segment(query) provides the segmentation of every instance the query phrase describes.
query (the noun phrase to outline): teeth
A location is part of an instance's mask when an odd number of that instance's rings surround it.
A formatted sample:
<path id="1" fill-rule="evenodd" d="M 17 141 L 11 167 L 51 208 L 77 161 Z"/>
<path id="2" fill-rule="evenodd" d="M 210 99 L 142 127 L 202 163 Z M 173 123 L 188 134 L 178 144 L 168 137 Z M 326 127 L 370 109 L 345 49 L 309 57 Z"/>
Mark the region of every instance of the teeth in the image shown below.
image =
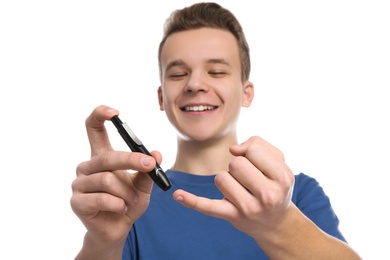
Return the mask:
<path id="1" fill-rule="evenodd" d="M 185 109 L 183 110 L 188 111 L 201 111 L 212 110 L 216 107 L 212 106 L 205 106 L 201 105 L 199 106 L 193 106 L 185 107 Z"/>

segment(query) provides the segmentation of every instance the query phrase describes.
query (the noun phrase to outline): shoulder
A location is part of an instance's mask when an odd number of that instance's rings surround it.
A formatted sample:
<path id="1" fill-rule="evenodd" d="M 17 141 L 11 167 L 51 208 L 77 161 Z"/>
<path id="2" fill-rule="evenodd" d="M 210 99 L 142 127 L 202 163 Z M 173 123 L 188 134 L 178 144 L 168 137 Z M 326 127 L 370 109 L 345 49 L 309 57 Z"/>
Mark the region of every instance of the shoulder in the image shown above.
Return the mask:
<path id="1" fill-rule="evenodd" d="M 329 199 L 324 190 L 319 183 L 315 178 L 310 176 L 303 173 L 298 173 L 300 174 L 295 175 L 295 181 L 293 195 L 292 200 L 301 210 L 314 205 L 320 205 L 320 204 L 324 205 L 329 204 Z"/>
<path id="2" fill-rule="evenodd" d="M 321 185 L 319 183 L 315 178 L 303 173 L 298 173 L 300 174 L 295 175 L 295 183 L 294 185 L 295 189 L 301 189 L 299 190 L 306 189 L 311 189 Z"/>
<path id="3" fill-rule="evenodd" d="M 337 216 L 332 207 L 330 199 L 325 192 L 318 181 L 314 178 L 302 173 L 295 176 L 295 183 L 292 201 L 301 211 L 304 214 L 310 219 L 318 226 L 327 233 L 340 239 L 346 241 L 339 229 L 339 220 Z"/>

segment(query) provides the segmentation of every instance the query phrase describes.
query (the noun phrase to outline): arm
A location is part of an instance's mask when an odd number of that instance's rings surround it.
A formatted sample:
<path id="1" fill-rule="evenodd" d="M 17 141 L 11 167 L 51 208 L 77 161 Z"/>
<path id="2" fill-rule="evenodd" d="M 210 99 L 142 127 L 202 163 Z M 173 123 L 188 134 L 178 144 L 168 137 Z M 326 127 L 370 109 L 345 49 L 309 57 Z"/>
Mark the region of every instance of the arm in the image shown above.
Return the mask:
<path id="1" fill-rule="evenodd" d="M 347 244 L 325 233 L 301 212 L 291 201 L 294 184 L 294 175 L 285 163 L 283 154 L 277 149 L 258 137 L 254 137 L 240 145 L 231 147 L 230 151 L 235 156 L 229 165 L 229 171 L 222 171 L 216 176 L 215 183 L 224 195 L 224 200 L 211 200 L 207 198 L 198 197 L 182 190 L 177 190 L 174 194 L 174 198 L 186 206 L 199 211 L 205 214 L 227 220 L 235 227 L 251 236 L 268 256 L 273 259 L 361 259 Z"/>
<path id="2" fill-rule="evenodd" d="M 260 236 L 254 237 L 259 246 L 262 248 L 271 259 L 355 259 L 361 259 L 355 251 L 346 243 L 324 232 L 319 228 L 309 219 L 303 214 L 299 210 L 293 203 L 285 214 L 285 218 L 279 222 L 279 227 L 276 229 L 269 232 L 266 239 L 262 233 Z"/>
<path id="3" fill-rule="evenodd" d="M 91 159 L 78 165 L 76 173 L 77 177 L 72 184 L 73 193 L 70 201 L 72 209 L 83 223 L 87 230 L 81 250 L 75 259 L 122 259 L 122 252 L 127 235 L 133 224 L 145 211 L 148 205 L 153 182 L 146 172 L 153 169 L 156 162 L 153 157 L 139 153 L 113 151 L 103 123 L 119 112 L 104 106 L 100 106 L 93 111 L 86 121 L 86 127 L 91 149 Z M 141 173 L 131 174 L 126 170 L 130 169 Z M 157 153 L 153 153 L 160 162 L 162 157 Z"/>

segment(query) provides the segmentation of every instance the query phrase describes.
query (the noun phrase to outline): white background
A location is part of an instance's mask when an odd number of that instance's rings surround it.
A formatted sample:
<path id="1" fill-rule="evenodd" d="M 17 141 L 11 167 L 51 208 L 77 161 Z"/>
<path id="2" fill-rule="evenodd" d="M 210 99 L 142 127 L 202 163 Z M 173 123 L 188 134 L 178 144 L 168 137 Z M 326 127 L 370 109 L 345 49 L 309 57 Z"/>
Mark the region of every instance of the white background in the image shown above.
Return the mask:
<path id="1" fill-rule="evenodd" d="M 172 163 L 175 153 L 175 133 L 158 107 L 156 92 L 159 82 L 157 66 L 157 48 L 162 35 L 162 24 L 172 10 L 189 5 L 193 1 L 42 1 L 15 1 L 0 1 L 0 103 L 1 113 L 0 144 L 1 156 L 0 217 L 1 259 L 72 259 L 80 248 L 85 230 L 70 208 L 71 187 L 77 164 L 89 158 L 89 148 L 84 127 L 84 120 L 97 105 L 104 104 L 120 109 L 123 120 L 128 122 L 149 150 L 159 150 L 164 158 L 162 166 L 167 169 Z M 386 1 L 332 1 L 231 1 L 219 1 L 233 11 L 242 23 L 251 48 L 253 68 L 251 78 L 255 86 L 256 97 L 252 106 L 243 110 L 239 135 L 242 142 L 252 135 L 262 136 L 284 152 L 288 163 L 295 173 L 303 172 L 316 178 L 328 194 L 341 221 L 341 228 L 349 243 L 366 259 L 389 259 L 388 243 L 390 151 L 389 127 L 390 47 L 390 9 Z M 127 149 L 117 133 L 108 125 L 114 146 L 119 149 Z"/>

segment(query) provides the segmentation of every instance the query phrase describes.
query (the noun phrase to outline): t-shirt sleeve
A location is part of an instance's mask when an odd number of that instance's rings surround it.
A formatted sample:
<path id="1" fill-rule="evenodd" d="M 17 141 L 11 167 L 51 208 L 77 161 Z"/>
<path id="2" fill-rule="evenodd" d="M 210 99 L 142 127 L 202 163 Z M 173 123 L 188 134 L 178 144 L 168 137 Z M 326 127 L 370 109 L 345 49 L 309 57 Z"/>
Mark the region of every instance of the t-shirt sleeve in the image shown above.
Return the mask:
<path id="1" fill-rule="evenodd" d="M 325 232 L 333 236 L 338 238 L 343 241 L 347 242 L 345 238 L 339 229 L 339 220 L 332 207 L 329 197 L 327 196 L 317 180 L 302 173 L 301 173 L 296 176 L 294 189 L 293 196 L 293 201 L 300 210 L 304 214 L 316 224 L 320 228 Z"/>

